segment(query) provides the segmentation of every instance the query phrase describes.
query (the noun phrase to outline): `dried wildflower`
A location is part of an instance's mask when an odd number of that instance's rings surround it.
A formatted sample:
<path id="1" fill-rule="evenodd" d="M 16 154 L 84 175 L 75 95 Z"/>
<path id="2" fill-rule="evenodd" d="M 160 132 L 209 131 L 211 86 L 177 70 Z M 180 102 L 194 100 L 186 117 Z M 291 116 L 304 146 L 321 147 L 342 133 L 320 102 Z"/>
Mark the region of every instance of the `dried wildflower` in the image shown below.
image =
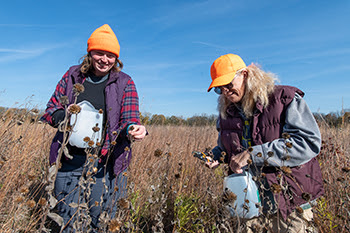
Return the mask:
<path id="1" fill-rule="evenodd" d="M 343 167 L 342 170 L 344 172 L 349 172 L 350 171 L 350 167 Z"/>
<path id="2" fill-rule="evenodd" d="M 31 181 L 35 179 L 36 177 L 36 176 L 32 174 L 28 174 L 28 179 Z"/>
<path id="3" fill-rule="evenodd" d="M 38 202 L 39 205 L 41 206 L 45 206 L 47 204 L 47 200 L 44 198 L 40 198 Z"/>
<path id="4" fill-rule="evenodd" d="M 161 149 L 156 149 L 154 152 L 154 156 L 158 157 L 162 156 L 163 153 Z"/>
<path id="5" fill-rule="evenodd" d="M 293 173 L 292 172 L 291 168 L 286 166 L 282 166 L 281 169 L 284 173 L 289 174 Z"/>
<path id="6" fill-rule="evenodd" d="M 255 155 L 258 157 L 262 157 L 262 153 L 260 152 Z"/>
<path id="7" fill-rule="evenodd" d="M 271 191 L 274 193 L 280 193 L 282 190 L 281 186 L 279 184 L 273 183 L 271 186 Z"/>
<path id="8" fill-rule="evenodd" d="M 91 140 L 88 142 L 88 146 L 91 147 L 95 144 L 94 141 Z"/>
<path id="9" fill-rule="evenodd" d="M 83 85 L 79 83 L 77 83 L 73 85 L 73 91 L 75 96 L 77 96 L 82 93 L 83 93 L 85 89 Z"/>
<path id="10" fill-rule="evenodd" d="M 252 160 L 250 159 L 248 159 L 247 162 L 247 164 L 251 165 L 252 164 Z"/>
<path id="11" fill-rule="evenodd" d="M 26 194 L 30 191 L 29 190 L 26 186 L 25 188 L 21 188 L 20 193 L 22 194 Z"/>
<path id="12" fill-rule="evenodd" d="M 244 209 L 248 211 L 249 211 L 249 206 L 245 203 L 243 206 Z"/>
<path id="13" fill-rule="evenodd" d="M 34 208 L 36 204 L 37 203 L 33 200 L 28 200 L 26 203 L 26 205 L 30 208 Z"/>
<path id="14" fill-rule="evenodd" d="M 81 111 L 81 107 L 80 106 L 76 104 L 73 104 L 68 107 L 68 112 L 70 112 L 72 114 L 77 114 Z"/>
<path id="15" fill-rule="evenodd" d="M 122 198 L 118 200 L 118 204 L 121 209 L 128 209 L 129 207 L 129 201 L 127 199 L 123 198 Z"/>
<path id="16" fill-rule="evenodd" d="M 248 152 L 252 152 L 253 150 L 252 146 L 251 148 L 250 146 L 248 149 Z"/>
<path id="17" fill-rule="evenodd" d="M 101 145 L 101 143 L 100 142 L 96 142 L 96 146 L 100 147 Z"/>
<path id="18" fill-rule="evenodd" d="M 118 192 L 119 191 L 119 187 L 117 185 L 114 189 L 115 192 Z"/>
<path id="19" fill-rule="evenodd" d="M 287 148 L 292 148 L 292 143 L 290 142 L 286 142 L 285 144 Z"/>
<path id="20" fill-rule="evenodd" d="M 115 233 L 113 232 L 119 232 L 121 228 L 122 224 L 122 223 L 123 222 L 118 219 L 112 219 L 109 224 L 108 226 L 109 232 Z"/>
<path id="21" fill-rule="evenodd" d="M 91 176 L 92 173 L 89 171 L 85 174 L 88 176 Z"/>
<path id="22" fill-rule="evenodd" d="M 169 156 L 172 156 L 172 153 L 170 152 L 165 153 Z"/>
<path id="23" fill-rule="evenodd" d="M 249 204 L 250 201 L 247 199 L 243 200 L 245 201 L 245 203 Z"/>
<path id="24" fill-rule="evenodd" d="M 99 206 L 99 202 L 97 201 L 95 201 L 95 206 Z"/>
<path id="25" fill-rule="evenodd" d="M 282 174 L 278 174 L 277 177 L 279 179 L 283 178 L 282 177 Z"/>
<path id="26" fill-rule="evenodd" d="M 180 178 L 180 174 L 178 173 L 176 173 L 175 176 L 176 179 L 179 179 Z"/>
<path id="27" fill-rule="evenodd" d="M 221 162 L 224 162 L 225 158 L 224 156 L 221 156 L 220 159 Z"/>
<path id="28" fill-rule="evenodd" d="M 100 131 L 100 128 L 97 126 L 99 124 L 95 124 L 97 125 L 92 128 L 92 129 L 95 133 L 96 132 Z"/>
<path id="29" fill-rule="evenodd" d="M 222 156 L 226 156 L 226 152 L 224 151 L 222 151 L 221 154 Z"/>
<path id="30" fill-rule="evenodd" d="M 130 149 L 127 145 L 124 149 L 124 151 L 130 151 Z"/>
<path id="31" fill-rule="evenodd" d="M 151 176 L 153 172 L 152 169 L 148 169 L 147 172 L 148 175 Z"/>
<path id="32" fill-rule="evenodd" d="M 302 193 L 302 198 L 306 201 L 310 201 L 311 199 L 311 194 L 307 193 Z"/>
<path id="33" fill-rule="evenodd" d="M 270 151 L 267 153 L 268 157 L 273 157 L 274 156 L 274 152 L 272 151 Z"/>
<path id="34" fill-rule="evenodd" d="M 267 160 L 264 160 L 264 166 L 269 166 L 269 164 Z"/>
<path id="35" fill-rule="evenodd" d="M 282 132 L 282 138 L 287 139 L 291 138 L 290 137 L 290 134 L 284 132 L 283 134 Z"/>
<path id="36" fill-rule="evenodd" d="M 90 141 L 90 137 L 84 137 L 83 141 L 85 142 L 89 142 Z"/>
<path id="37" fill-rule="evenodd" d="M 117 135 L 118 134 L 117 131 L 113 131 L 112 133 L 113 135 Z"/>
<path id="38" fill-rule="evenodd" d="M 297 213 L 302 214 L 303 214 L 304 210 L 299 206 L 297 207 L 296 208 Z"/>
<path id="39" fill-rule="evenodd" d="M 67 125 L 66 130 L 66 131 L 71 132 L 73 128 L 72 127 L 71 125 Z"/>
<path id="40" fill-rule="evenodd" d="M 61 97 L 60 98 L 60 103 L 64 106 L 69 104 L 69 101 L 68 96 L 63 96 Z"/>
<path id="41" fill-rule="evenodd" d="M 123 176 L 127 177 L 128 175 L 126 171 L 125 173 L 124 171 Z"/>
<path id="42" fill-rule="evenodd" d="M 230 190 L 228 189 L 226 189 L 223 194 L 223 197 L 222 198 L 224 202 L 230 202 L 234 203 L 237 199 L 237 195 Z"/>
<path id="43" fill-rule="evenodd" d="M 93 167 L 93 169 L 92 169 L 94 173 L 97 173 L 98 171 L 97 167 Z"/>
<path id="44" fill-rule="evenodd" d="M 103 114 L 103 110 L 101 109 L 99 109 L 99 114 Z"/>
<path id="45" fill-rule="evenodd" d="M 16 204 L 17 203 L 21 203 L 24 199 L 24 197 L 23 196 L 19 196 L 14 200 Z"/>
<path id="46" fill-rule="evenodd" d="M 290 157 L 292 156 L 288 155 L 284 157 L 283 156 L 282 160 L 288 161 L 292 158 Z"/>
<path id="47" fill-rule="evenodd" d="M 261 173 L 261 177 L 266 177 L 266 174 L 265 173 Z"/>
<path id="48" fill-rule="evenodd" d="M 92 159 L 91 157 L 88 161 L 91 163 L 95 162 L 94 161 L 93 157 Z"/>
<path id="49" fill-rule="evenodd" d="M 111 144 L 112 146 L 113 144 L 113 146 L 117 144 L 116 141 L 112 141 Z"/>
<path id="50" fill-rule="evenodd" d="M 244 191 L 242 192 L 247 193 L 248 189 L 246 188 L 242 190 Z"/>

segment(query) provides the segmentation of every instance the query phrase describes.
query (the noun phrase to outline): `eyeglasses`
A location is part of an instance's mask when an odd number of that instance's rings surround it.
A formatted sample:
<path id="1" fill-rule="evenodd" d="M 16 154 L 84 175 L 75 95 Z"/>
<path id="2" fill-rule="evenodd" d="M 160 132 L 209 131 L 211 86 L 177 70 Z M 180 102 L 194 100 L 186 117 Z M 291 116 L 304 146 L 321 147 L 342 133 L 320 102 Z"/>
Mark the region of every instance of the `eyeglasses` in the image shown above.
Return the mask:
<path id="1" fill-rule="evenodd" d="M 222 94 L 222 88 L 229 89 L 227 90 L 232 90 L 233 88 L 232 80 L 230 83 L 222 86 L 216 87 L 214 87 L 214 92 L 220 95 Z"/>

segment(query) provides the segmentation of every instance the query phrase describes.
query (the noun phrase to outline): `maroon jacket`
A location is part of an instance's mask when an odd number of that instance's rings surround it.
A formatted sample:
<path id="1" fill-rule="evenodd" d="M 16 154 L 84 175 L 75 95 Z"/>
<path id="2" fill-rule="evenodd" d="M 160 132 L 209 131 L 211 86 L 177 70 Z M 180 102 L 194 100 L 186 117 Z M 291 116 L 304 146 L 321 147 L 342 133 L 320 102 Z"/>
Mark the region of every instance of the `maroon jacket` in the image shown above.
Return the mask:
<path id="1" fill-rule="evenodd" d="M 302 165 L 291 168 L 291 174 L 285 173 L 276 167 L 269 166 L 263 167 L 263 172 L 270 187 L 280 184 L 279 178 L 282 174 L 282 186 L 287 188 L 279 192 L 274 193 L 274 202 L 276 203 L 281 214 L 284 219 L 298 206 L 319 197 L 324 193 L 322 176 L 318 161 L 314 158 Z M 269 105 L 265 108 L 259 103 L 257 103 L 252 118 L 251 128 L 252 142 L 252 146 L 269 142 L 282 137 L 286 114 L 286 109 L 293 99 L 296 92 L 303 97 L 304 93 L 295 87 L 285 86 L 276 86 L 274 92 L 269 98 Z M 244 123 L 239 113 L 239 111 L 233 104 L 227 109 L 227 119 L 220 118 L 220 133 L 221 141 L 228 155 L 228 161 L 230 161 L 230 157 L 240 153 L 244 150 L 241 145 L 242 136 Z M 256 156 L 253 151 L 251 156 Z M 290 155 L 292 160 L 294 155 Z"/>

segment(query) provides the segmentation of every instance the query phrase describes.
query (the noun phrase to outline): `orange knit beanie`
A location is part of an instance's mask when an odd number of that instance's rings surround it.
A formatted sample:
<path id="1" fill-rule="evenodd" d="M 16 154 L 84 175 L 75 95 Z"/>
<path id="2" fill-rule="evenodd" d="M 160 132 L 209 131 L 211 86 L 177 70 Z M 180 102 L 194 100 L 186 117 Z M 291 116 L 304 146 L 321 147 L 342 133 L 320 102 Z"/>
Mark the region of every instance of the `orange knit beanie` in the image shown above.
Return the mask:
<path id="1" fill-rule="evenodd" d="M 113 53 L 114 54 L 118 57 L 119 57 L 120 47 L 118 40 L 116 36 L 108 24 L 106 24 L 98 28 L 93 32 L 88 40 L 87 44 L 88 44 L 87 52 L 89 52 L 92 50 L 101 50 Z"/>

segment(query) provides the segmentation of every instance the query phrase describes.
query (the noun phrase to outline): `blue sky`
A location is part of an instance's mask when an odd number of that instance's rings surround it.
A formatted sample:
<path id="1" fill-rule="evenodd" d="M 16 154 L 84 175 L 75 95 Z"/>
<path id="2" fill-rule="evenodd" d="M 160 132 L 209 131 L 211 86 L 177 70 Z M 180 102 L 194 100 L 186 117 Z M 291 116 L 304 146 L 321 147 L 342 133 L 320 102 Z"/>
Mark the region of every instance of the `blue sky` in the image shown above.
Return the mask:
<path id="1" fill-rule="evenodd" d="M 350 29 L 350 0 L 325 1 L 321 0 L 270 0 L 231 0 L 191 1 L 187 0 L 131 1 L 73 1 L 21 1 L 2 1 L 0 9 L 0 106 L 13 107 L 36 107 L 42 110 L 51 96 L 58 81 L 71 65 L 78 64 L 81 57 L 86 54 L 86 41 L 94 30 L 106 23 L 110 25 L 117 36 L 121 46 L 120 58 L 124 64 L 124 71 L 132 77 L 136 84 L 140 100 L 140 110 L 144 113 L 171 115 L 187 117 L 204 114 L 216 114 L 217 95 L 213 92 L 207 93 L 207 89 L 211 81 L 210 74 L 210 66 L 217 57 L 229 53 L 239 54 L 248 65 L 252 62 L 260 64 L 264 70 L 277 74 L 281 84 L 297 86 L 306 93 L 305 98 L 312 112 L 328 113 L 342 110 L 342 101 L 345 108 L 350 108 Z"/>

